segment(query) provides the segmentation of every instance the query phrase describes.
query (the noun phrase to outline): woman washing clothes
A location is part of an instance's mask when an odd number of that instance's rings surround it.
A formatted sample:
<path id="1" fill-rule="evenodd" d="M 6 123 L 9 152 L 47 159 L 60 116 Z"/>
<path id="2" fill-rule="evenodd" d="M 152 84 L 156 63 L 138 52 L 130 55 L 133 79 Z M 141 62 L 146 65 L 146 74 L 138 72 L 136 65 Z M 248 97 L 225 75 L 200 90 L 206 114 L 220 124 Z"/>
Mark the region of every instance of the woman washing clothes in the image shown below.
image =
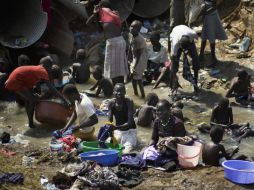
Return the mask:
<path id="1" fill-rule="evenodd" d="M 108 106 L 109 112 L 109 121 L 113 123 L 113 118 L 114 116 L 116 122 L 115 123 L 116 127 L 112 128 L 115 129 L 114 134 L 119 143 L 123 144 L 125 146 L 124 153 L 128 153 L 136 146 L 137 142 L 137 134 L 136 127 L 133 116 L 134 112 L 134 110 L 133 101 L 128 98 L 125 97 L 126 91 L 124 84 L 120 83 L 117 83 L 114 88 L 114 92 L 115 98 L 110 101 Z"/>
<path id="2" fill-rule="evenodd" d="M 171 107 L 170 103 L 166 100 L 163 100 L 159 101 L 156 107 L 156 118 L 153 126 L 153 130 L 152 134 L 151 141 L 150 145 L 156 146 L 158 142 L 160 137 L 162 138 L 169 137 L 184 137 L 187 133 L 185 129 L 184 124 L 181 120 L 173 116 L 170 111 Z"/>
<path id="3" fill-rule="evenodd" d="M 186 137 L 187 133 L 185 129 L 184 124 L 181 120 L 171 114 L 171 104 L 166 100 L 160 100 L 156 107 L 156 118 L 153 125 L 152 137 L 151 138 L 150 146 L 145 149 L 143 153 L 143 159 L 145 159 L 149 165 L 166 167 L 167 169 L 167 164 L 171 165 L 175 165 L 176 157 L 177 159 L 176 147 L 177 143 L 186 144 L 192 145 L 193 141 L 191 137 Z"/>

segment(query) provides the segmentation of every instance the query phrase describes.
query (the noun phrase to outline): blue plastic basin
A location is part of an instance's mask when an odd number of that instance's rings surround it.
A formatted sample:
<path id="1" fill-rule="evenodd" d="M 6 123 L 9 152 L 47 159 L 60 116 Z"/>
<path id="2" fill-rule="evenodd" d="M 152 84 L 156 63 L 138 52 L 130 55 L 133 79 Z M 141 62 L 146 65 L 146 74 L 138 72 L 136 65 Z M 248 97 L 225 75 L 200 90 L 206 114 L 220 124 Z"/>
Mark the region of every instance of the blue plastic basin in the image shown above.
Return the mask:
<path id="1" fill-rule="evenodd" d="M 222 165 L 224 168 L 224 177 L 228 179 L 233 182 L 240 184 L 253 184 L 254 182 L 254 162 L 245 161 L 239 160 L 227 160 L 222 163 Z"/>
<path id="2" fill-rule="evenodd" d="M 114 166 L 118 164 L 118 159 L 119 161 L 118 155 L 118 151 L 116 150 L 97 150 L 99 151 L 94 151 L 86 152 L 79 154 L 79 155 L 83 161 L 85 161 L 90 160 L 95 161 L 100 164 L 104 166 Z"/>

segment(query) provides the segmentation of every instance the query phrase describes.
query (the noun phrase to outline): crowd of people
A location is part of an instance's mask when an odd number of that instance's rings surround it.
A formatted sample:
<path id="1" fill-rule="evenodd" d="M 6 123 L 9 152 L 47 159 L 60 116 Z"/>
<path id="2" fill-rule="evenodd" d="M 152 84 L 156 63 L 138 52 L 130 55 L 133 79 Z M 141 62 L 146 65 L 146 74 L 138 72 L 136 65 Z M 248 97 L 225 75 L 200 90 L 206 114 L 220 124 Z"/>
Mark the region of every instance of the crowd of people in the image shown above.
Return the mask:
<path id="1" fill-rule="evenodd" d="M 0 98 L 6 100 L 14 94 L 17 102 L 23 102 L 27 115 L 29 128 L 36 128 L 33 119 L 35 104 L 38 100 L 48 98 L 57 97 L 61 99 L 62 103 L 74 108 L 74 112 L 61 132 L 71 130 L 75 136 L 83 140 L 96 140 L 95 127 L 98 122 L 98 118 L 93 103 L 89 97 L 99 97 L 102 93 L 105 98 L 113 97 L 108 104 L 108 121 L 116 124 L 112 130 L 119 143 L 125 146 L 124 152 L 128 153 L 135 149 L 138 143 L 137 132 L 137 126 L 151 126 L 151 141 L 148 145 L 156 148 L 162 138 L 190 136 L 194 140 L 198 138 L 186 130 L 184 124 L 184 116 L 182 110 L 184 106 L 181 100 L 172 104 L 167 100 L 160 99 L 156 93 L 145 93 L 145 86 L 155 81 L 153 88 L 156 89 L 162 81 L 173 91 L 180 87 L 177 76 L 181 58 L 183 54 L 183 78 L 189 81 L 193 86 L 195 94 L 199 92 L 198 83 L 200 64 L 203 60 L 206 41 L 210 41 L 212 63 L 210 66 L 214 67 L 218 62 L 215 53 L 215 41 L 228 39 L 222 25 L 216 7 L 218 2 L 214 0 L 205 0 L 206 4 L 204 13 L 201 48 L 199 56 L 196 47 L 197 32 L 185 25 L 183 0 L 171 0 L 169 39 L 169 54 L 166 48 L 160 42 L 160 31 L 152 31 L 149 36 L 151 44 L 147 45 L 147 41 L 140 32 L 142 25 L 141 21 L 135 20 L 130 24 L 128 44 L 121 34 L 122 24 L 118 12 L 112 9 L 110 2 L 106 0 L 101 0 L 94 8 L 93 14 L 88 19 L 86 23 L 88 25 L 93 22 L 99 23 L 103 32 L 106 42 L 104 66 L 96 66 L 90 69 L 85 61 L 86 53 L 84 49 L 77 49 L 76 58 L 70 69 L 65 72 L 57 65 L 50 55 L 43 55 L 38 63 L 32 62 L 27 55 L 21 54 L 18 58 L 17 69 L 13 64 L 7 50 L 1 46 L 0 57 Z M 203 155 L 203 163 L 210 165 L 219 165 L 222 159 L 235 159 L 234 155 L 239 149 L 235 149 L 228 153 L 220 143 L 223 137 L 224 132 L 230 133 L 237 138 L 238 143 L 242 138 L 254 135 L 254 133 L 249 124 L 234 124 L 233 113 L 227 98 L 235 97 L 236 101 L 246 105 L 252 100 L 250 78 L 246 71 L 240 71 L 237 78 L 233 83 L 226 95 L 213 110 L 210 125 L 200 127 L 200 132 L 209 133 L 211 137 L 211 142 L 204 144 Z M 133 100 L 126 97 L 125 81 L 131 78 L 134 95 L 138 96 L 138 90 L 146 102 L 135 113 Z M 87 83 L 91 73 L 96 82 L 89 90 L 81 94 L 74 83 Z M 63 79 L 66 73 L 70 76 L 67 81 Z M 190 63 L 192 63 L 192 73 Z"/>

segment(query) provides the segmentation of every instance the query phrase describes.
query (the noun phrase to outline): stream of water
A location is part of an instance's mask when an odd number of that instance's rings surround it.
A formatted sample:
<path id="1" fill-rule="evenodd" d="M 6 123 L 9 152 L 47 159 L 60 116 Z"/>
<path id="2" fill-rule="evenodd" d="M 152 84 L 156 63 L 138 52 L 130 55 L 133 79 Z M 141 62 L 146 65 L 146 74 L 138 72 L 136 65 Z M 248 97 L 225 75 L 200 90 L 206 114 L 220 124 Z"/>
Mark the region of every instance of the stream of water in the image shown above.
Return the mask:
<path id="1" fill-rule="evenodd" d="M 55 126 L 44 126 L 34 129 L 30 129 L 26 126 L 27 120 L 24 108 L 19 109 L 15 102 L 0 102 L 0 132 L 3 132 L 5 126 L 10 126 L 10 130 L 16 133 L 24 134 L 26 139 L 30 140 L 32 144 L 38 145 L 42 147 L 48 146 L 51 138 L 51 134 Z M 202 122 L 209 122 L 211 110 L 216 102 L 213 98 L 209 96 L 209 93 L 206 93 L 203 98 L 207 101 L 201 103 L 198 101 L 187 100 L 183 101 L 185 106 L 183 110 L 184 116 L 189 120 L 185 123 L 186 129 L 199 135 L 200 138 L 205 141 L 210 140 L 209 135 L 203 135 L 198 132 L 196 125 Z M 252 125 L 254 125 L 254 118 L 253 116 L 254 110 L 243 108 L 234 107 L 233 110 L 234 115 L 234 119 L 236 123 L 248 122 Z M 140 147 L 148 144 L 150 140 L 151 136 L 152 129 L 150 128 L 138 127 L 138 136 L 140 144 Z M 254 138 L 249 138 L 242 140 L 240 146 L 240 150 L 239 152 L 250 156 L 254 156 L 253 153 Z M 167 99 L 169 92 L 168 88 L 164 87 L 154 90 L 149 86 L 145 88 L 146 93 L 151 92 L 156 92 L 160 98 L 163 98 Z M 127 96 L 133 100 L 136 106 L 138 106 L 144 103 L 144 100 L 140 98 L 133 95 L 131 84 L 127 84 Z M 224 136 L 223 143 L 228 147 L 232 146 L 237 144 L 232 140 L 230 136 Z M 88 84 L 82 85 L 77 85 L 80 91 L 88 89 L 94 82 L 93 80 L 90 80 Z M 101 127 L 107 119 L 106 117 L 99 117 L 99 122 L 97 125 L 96 130 L 98 130 L 100 125 Z M 95 104 L 99 104 L 103 99 L 101 98 L 91 98 Z M 219 89 L 220 93 L 222 93 L 224 89 Z"/>

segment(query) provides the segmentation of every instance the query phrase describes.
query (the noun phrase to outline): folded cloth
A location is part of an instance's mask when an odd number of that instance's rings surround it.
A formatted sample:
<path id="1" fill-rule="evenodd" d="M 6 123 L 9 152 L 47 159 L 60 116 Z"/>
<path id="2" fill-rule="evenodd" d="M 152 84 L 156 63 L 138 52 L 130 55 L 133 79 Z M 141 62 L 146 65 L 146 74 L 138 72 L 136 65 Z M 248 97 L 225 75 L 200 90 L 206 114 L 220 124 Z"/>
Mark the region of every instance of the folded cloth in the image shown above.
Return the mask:
<path id="1" fill-rule="evenodd" d="M 123 155 L 120 163 L 119 166 L 122 167 L 134 169 L 144 169 L 146 167 L 146 163 L 144 159 L 143 160 L 142 155 L 136 154 L 126 154 L 124 155 Z"/>
<path id="2" fill-rule="evenodd" d="M 147 147 L 144 151 L 142 155 L 142 158 L 146 161 L 146 165 L 149 166 L 159 167 L 162 166 L 171 161 L 174 160 L 175 156 L 170 157 L 166 157 L 159 154 L 157 150 L 156 150 L 154 146 L 150 146 L 148 147 Z"/>
<path id="3" fill-rule="evenodd" d="M 24 175 L 21 173 L 3 173 L 5 174 L 0 174 L 0 184 L 6 183 L 17 184 L 22 184 L 24 180 Z"/>

